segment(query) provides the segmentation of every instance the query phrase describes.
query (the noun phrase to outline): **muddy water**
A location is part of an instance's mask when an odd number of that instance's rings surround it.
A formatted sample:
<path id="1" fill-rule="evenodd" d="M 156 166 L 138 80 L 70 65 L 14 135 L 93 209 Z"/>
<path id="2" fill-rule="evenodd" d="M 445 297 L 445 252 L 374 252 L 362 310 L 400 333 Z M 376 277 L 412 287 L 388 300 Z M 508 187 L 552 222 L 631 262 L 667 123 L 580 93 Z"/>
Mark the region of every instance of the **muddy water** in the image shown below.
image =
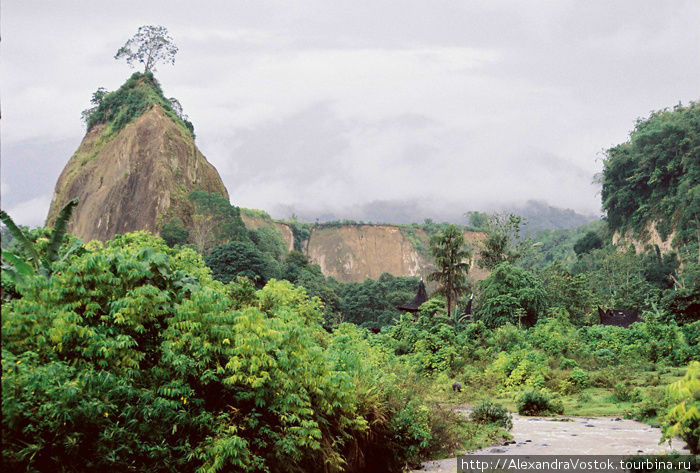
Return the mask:
<path id="1" fill-rule="evenodd" d="M 605 417 L 592 418 L 588 417 L 570 417 L 552 418 L 524 417 L 514 414 L 512 434 L 514 443 L 508 445 L 494 446 L 471 452 L 469 454 L 510 454 L 514 455 L 575 454 L 614 454 L 619 455 L 660 453 L 675 450 L 684 453 L 690 453 L 683 448 L 685 443 L 678 439 L 674 440 L 672 449 L 667 443 L 659 445 L 661 430 L 636 421 Z M 455 473 L 457 466 L 456 458 L 427 462 L 417 472 L 446 473 Z M 466 414 L 467 410 L 459 409 Z"/>

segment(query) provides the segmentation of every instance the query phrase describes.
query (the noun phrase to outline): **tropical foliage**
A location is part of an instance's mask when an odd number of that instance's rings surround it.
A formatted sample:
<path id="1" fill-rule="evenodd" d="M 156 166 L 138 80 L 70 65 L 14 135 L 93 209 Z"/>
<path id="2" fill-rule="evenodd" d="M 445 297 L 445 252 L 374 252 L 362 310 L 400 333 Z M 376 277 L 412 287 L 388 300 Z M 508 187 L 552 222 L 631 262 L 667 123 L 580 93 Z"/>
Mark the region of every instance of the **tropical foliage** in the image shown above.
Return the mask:
<path id="1" fill-rule="evenodd" d="M 7 213 L 0 211 L 0 219 L 5 224 L 7 231 L 13 238 L 12 243 L 2 249 L 2 299 L 10 298 L 17 295 L 18 287 L 25 283 L 28 277 L 38 274 L 50 279 L 54 263 L 63 261 L 81 247 L 82 242 L 66 233 L 67 224 L 78 201 L 74 199 L 66 204 L 60 211 L 53 230 L 36 230 L 28 234 L 18 227 Z M 69 245 L 63 245 L 67 239 Z"/>
<path id="2" fill-rule="evenodd" d="M 663 436 L 670 441 L 676 436 L 680 436 L 687 444 L 691 452 L 695 454 L 700 453 L 700 361 L 692 361 L 689 366 L 684 378 L 670 385 L 667 389 L 672 401 L 676 404 L 668 412 L 665 420 Z"/>
<path id="3" fill-rule="evenodd" d="M 200 471 L 300 471 L 357 470 L 365 465 L 358 451 L 383 454 L 382 471 L 392 471 L 415 462 L 442 443 L 431 431 L 432 410 L 411 394 L 400 380 L 384 370 L 392 363 L 356 329 L 344 324 L 331 334 L 321 328 L 319 302 L 287 282 L 270 281 L 260 292 L 240 281 L 225 285 L 213 280 L 198 254 L 190 249 L 171 249 L 162 241 L 141 232 L 117 237 L 104 245 L 92 241 L 81 253 L 56 264 L 52 278 L 33 276 L 20 290 L 22 296 L 3 305 L 3 414 L 2 423 L 4 464 L 11 470 L 33 470 Z"/>
<path id="4" fill-rule="evenodd" d="M 468 288 L 467 277 L 471 261 L 471 252 L 465 248 L 465 242 L 463 232 L 455 225 L 450 225 L 443 232 L 433 235 L 430 240 L 430 251 L 435 259 L 436 271 L 428 275 L 428 279 L 437 283 L 436 293 L 443 295 L 446 300 L 447 315 L 450 316 L 456 303 Z"/>

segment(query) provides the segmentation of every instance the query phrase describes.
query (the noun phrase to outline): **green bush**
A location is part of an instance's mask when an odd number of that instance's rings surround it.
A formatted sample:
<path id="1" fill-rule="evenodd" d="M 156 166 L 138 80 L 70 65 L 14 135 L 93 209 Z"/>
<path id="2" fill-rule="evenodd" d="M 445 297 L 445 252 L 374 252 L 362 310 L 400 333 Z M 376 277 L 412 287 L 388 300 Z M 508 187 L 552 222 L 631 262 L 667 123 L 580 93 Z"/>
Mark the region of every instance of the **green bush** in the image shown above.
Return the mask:
<path id="1" fill-rule="evenodd" d="M 634 388 L 626 383 L 619 382 L 614 385 L 613 391 L 613 395 L 616 400 L 620 402 L 639 402 L 641 399 L 641 392 L 638 388 Z"/>
<path id="2" fill-rule="evenodd" d="M 560 368 L 564 370 L 567 369 L 577 368 L 579 366 L 577 362 L 574 360 L 566 358 L 562 358 L 561 362 L 560 363 Z"/>
<path id="3" fill-rule="evenodd" d="M 552 414 L 558 414 L 563 412 L 563 407 L 559 402 L 555 400 L 544 390 L 527 390 L 518 398 L 517 405 L 519 415 L 534 416 Z"/>
<path id="4" fill-rule="evenodd" d="M 665 395 L 663 389 L 657 388 L 653 388 L 643 394 L 639 403 L 635 405 L 632 412 L 635 418 L 648 422 L 656 418 L 660 414 L 664 413 L 668 406 L 668 399 Z"/>
<path id="5" fill-rule="evenodd" d="M 572 370 L 570 377 L 571 380 L 579 390 L 586 388 L 588 384 L 588 376 L 586 372 L 582 369 L 577 367 Z"/>
<path id="6" fill-rule="evenodd" d="M 93 95 L 92 103 L 97 106 L 93 108 L 83 112 L 88 131 L 98 124 L 107 124 L 109 133 L 117 132 L 147 111 L 155 104 L 159 105 L 171 119 L 183 127 L 186 132 L 194 138 L 194 129 L 192 123 L 181 118 L 173 108 L 171 102 L 165 97 L 159 84 L 151 72 L 145 73 L 135 72 L 117 91 L 107 92 L 101 88 Z"/>
<path id="7" fill-rule="evenodd" d="M 499 404 L 493 403 L 489 401 L 483 401 L 474 408 L 470 415 L 470 419 L 475 422 L 484 424 L 486 423 L 490 423 L 498 425 L 508 430 L 512 429 L 512 415 L 509 414 L 506 408 Z"/>

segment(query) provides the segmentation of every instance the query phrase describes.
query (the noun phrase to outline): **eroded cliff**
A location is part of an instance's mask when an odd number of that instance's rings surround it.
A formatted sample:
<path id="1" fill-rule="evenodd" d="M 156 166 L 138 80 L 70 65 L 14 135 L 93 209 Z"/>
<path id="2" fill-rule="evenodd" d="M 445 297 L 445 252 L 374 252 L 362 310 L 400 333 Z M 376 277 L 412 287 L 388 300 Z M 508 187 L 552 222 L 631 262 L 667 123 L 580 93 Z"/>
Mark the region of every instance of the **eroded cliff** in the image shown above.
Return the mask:
<path id="1" fill-rule="evenodd" d="M 368 278 L 376 279 L 383 273 L 389 273 L 396 276 L 426 276 L 435 269 L 432 258 L 429 253 L 429 236 L 423 229 L 396 225 L 379 225 L 339 224 L 311 226 L 309 238 L 301 243 L 302 249 L 311 262 L 319 265 L 324 275 L 333 277 L 344 282 L 361 282 Z M 276 229 L 290 252 L 294 247 L 294 235 L 289 225 L 279 221 L 274 221 L 268 216 L 257 211 L 244 211 L 241 215 L 247 227 L 253 229 L 258 229 L 265 226 Z M 486 237 L 482 232 L 465 231 L 466 245 L 476 250 L 480 241 Z M 474 258 L 470 272 L 470 276 L 477 281 L 485 278 L 489 272 L 479 269 Z"/>
<path id="2" fill-rule="evenodd" d="M 391 225 L 339 225 L 341 226 L 313 228 L 306 246 L 306 253 L 310 260 L 320 266 L 324 274 L 334 277 L 342 281 L 362 281 L 367 278 L 375 279 L 385 272 L 398 276 L 426 276 L 434 270 L 433 259 L 428 253 L 429 236 L 424 230 Z M 468 246 L 474 247 L 485 235 L 479 232 L 465 232 L 465 239 Z M 477 267 L 474 259 L 470 272 L 471 277 L 477 280 L 483 279 L 487 273 Z"/>

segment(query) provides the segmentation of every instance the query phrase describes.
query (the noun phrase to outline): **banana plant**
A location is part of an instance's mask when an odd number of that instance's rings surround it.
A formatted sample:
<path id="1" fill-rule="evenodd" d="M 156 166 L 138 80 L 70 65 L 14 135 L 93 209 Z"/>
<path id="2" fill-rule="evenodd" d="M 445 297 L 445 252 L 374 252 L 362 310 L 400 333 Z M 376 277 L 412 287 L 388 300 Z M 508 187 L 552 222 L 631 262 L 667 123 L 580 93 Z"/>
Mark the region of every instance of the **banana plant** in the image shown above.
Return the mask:
<path id="1" fill-rule="evenodd" d="M 63 261 L 83 245 L 78 239 L 65 251 L 59 255 L 59 250 L 65 238 L 67 224 L 79 199 L 73 199 L 64 206 L 60 211 L 54 227 L 44 256 L 40 257 L 36 247 L 27 236 L 23 230 L 19 228 L 5 211 L 0 211 L 0 220 L 5 224 L 9 231 L 17 241 L 21 254 L 2 250 L 2 271 L 4 276 L 16 283 L 20 282 L 30 275 L 39 274 L 48 279 L 51 275 L 53 264 L 58 261 Z"/>

